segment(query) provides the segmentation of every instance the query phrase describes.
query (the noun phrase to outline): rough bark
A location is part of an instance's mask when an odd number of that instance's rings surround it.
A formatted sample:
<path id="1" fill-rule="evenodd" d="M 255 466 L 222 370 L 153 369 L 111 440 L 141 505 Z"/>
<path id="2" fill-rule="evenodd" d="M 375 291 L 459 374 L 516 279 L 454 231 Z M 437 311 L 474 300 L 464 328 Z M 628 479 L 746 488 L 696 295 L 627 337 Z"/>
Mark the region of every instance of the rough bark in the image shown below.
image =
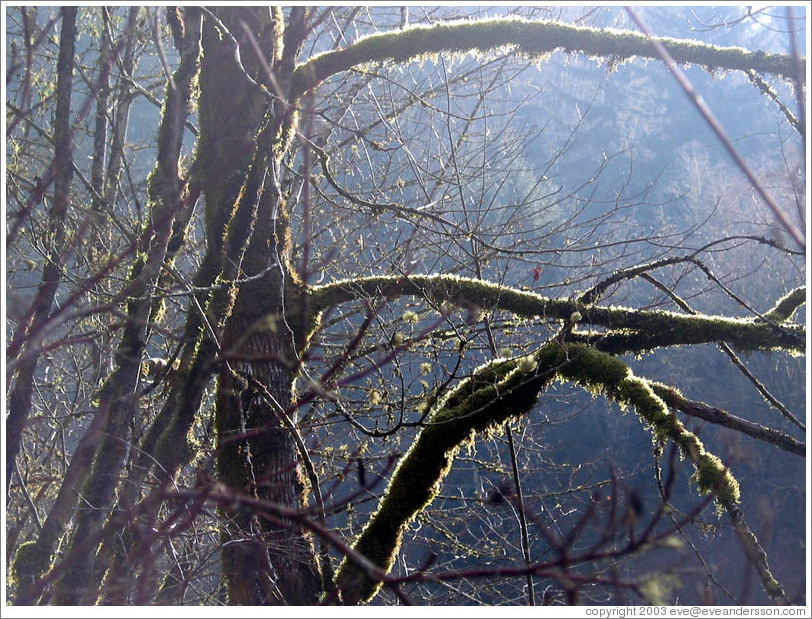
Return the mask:
<path id="1" fill-rule="evenodd" d="M 193 173 L 205 196 L 208 251 L 198 278 L 207 283 L 216 280 L 226 284 L 241 278 L 255 278 L 249 283 L 212 296 L 206 303 L 208 316 L 224 329 L 217 345 L 223 357 L 218 377 L 215 427 L 218 433 L 217 476 L 230 487 L 291 508 L 305 504 L 297 447 L 287 418 L 297 354 L 293 335 L 283 319 L 287 312 L 285 291 L 295 278 L 288 263 L 290 233 L 285 200 L 278 183 L 281 160 L 287 150 L 296 119 L 293 108 L 271 94 L 286 95 L 298 52 L 306 31 L 306 9 L 292 9 L 285 29 L 280 9 L 219 8 L 206 26 L 204 62 L 201 73 L 201 137 Z M 286 523 L 273 523 L 241 510 L 220 509 L 224 518 L 222 563 L 230 604 L 312 604 L 318 600 L 320 581 L 311 541 Z M 258 381 L 272 398 L 272 402 L 248 388 L 246 376 Z M 268 320 L 279 317 L 279 329 L 270 329 Z M 275 75 L 274 84 L 267 79 L 269 68 Z"/>

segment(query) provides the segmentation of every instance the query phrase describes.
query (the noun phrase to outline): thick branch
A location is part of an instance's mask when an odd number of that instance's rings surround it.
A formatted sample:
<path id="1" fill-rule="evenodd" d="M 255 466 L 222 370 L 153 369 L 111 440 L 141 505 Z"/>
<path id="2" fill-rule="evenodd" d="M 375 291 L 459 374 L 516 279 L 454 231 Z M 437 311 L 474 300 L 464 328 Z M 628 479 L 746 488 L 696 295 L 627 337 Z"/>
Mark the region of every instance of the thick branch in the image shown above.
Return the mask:
<path id="1" fill-rule="evenodd" d="M 482 366 L 450 392 L 429 417 L 429 425 L 425 427 L 397 467 L 376 513 L 370 520 L 354 546 L 355 550 L 385 570 L 390 570 L 397 556 L 404 531 L 410 521 L 435 498 L 461 444 L 483 430 L 496 426 L 511 417 L 526 413 L 531 409 L 541 389 L 553 376 L 552 372 L 536 371 L 539 366 L 531 356 L 518 359 L 499 359 Z M 340 567 L 336 581 L 345 604 L 355 604 L 372 599 L 381 585 L 352 562 L 345 560 Z"/>
<path id="2" fill-rule="evenodd" d="M 607 394 L 623 405 L 632 405 L 660 440 L 672 439 L 696 468 L 692 479 L 702 494 L 712 494 L 720 508 L 733 507 L 739 500 L 739 486 L 720 459 L 706 451 L 701 441 L 682 424 L 644 380 L 634 376 L 622 361 L 587 346 L 554 341 L 544 346 L 535 356 L 510 359 L 499 359 L 481 366 L 443 399 L 429 417 L 429 422 L 397 466 L 377 512 L 372 516 L 353 548 L 387 571 L 391 568 L 398 553 L 403 533 L 411 520 L 435 498 L 461 444 L 480 432 L 531 410 L 541 389 L 557 376 L 576 383 L 588 390 Z M 344 561 L 338 570 L 337 583 L 347 605 L 370 600 L 376 593 L 381 584 L 349 561 Z"/>
<path id="3" fill-rule="evenodd" d="M 476 21 L 447 22 L 429 26 L 417 26 L 403 30 L 367 36 L 340 50 L 328 52 L 314 57 L 296 69 L 292 91 L 293 101 L 331 76 L 365 63 L 385 61 L 404 62 L 442 52 L 491 51 L 507 45 L 530 57 L 539 57 L 559 49 L 614 60 L 623 60 L 636 57 L 658 58 L 657 53 L 644 35 L 635 32 L 592 28 L 548 21 L 529 21 L 513 18 Z M 659 38 L 677 62 L 697 64 L 714 69 L 738 70 L 772 74 L 787 78 L 793 78 L 792 58 L 788 55 L 749 51 L 739 47 L 719 47 L 691 40 Z"/>
<path id="4" fill-rule="evenodd" d="M 673 312 L 641 310 L 622 307 L 598 307 L 564 299 L 554 299 L 489 282 L 450 275 L 417 275 L 408 277 L 380 276 L 340 281 L 310 289 L 310 309 L 316 315 L 328 307 L 355 299 L 374 296 L 392 298 L 409 295 L 425 298 L 439 304 L 450 303 L 467 308 L 508 311 L 520 317 L 565 321 L 579 314 L 578 322 L 612 329 L 610 333 L 585 334 L 580 337 L 612 354 L 643 352 L 665 346 L 725 342 L 738 349 L 745 351 L 781 349 L 799 353 L 805 351 L 805 328 L 795 324 L 774 325 L 760 321 L 718 316 L 677 314 Z"/>

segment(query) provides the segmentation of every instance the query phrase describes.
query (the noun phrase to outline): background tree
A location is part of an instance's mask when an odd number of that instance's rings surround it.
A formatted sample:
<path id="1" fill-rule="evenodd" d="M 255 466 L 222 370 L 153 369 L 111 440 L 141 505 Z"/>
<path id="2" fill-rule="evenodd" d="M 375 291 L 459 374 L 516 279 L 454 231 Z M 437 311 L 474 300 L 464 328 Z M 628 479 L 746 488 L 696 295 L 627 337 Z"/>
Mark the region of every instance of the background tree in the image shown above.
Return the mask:
<path id="1" fill-rule="evenodd" d="M 803 602 L 803 581 L 782 585 L 768 562 L 759 528 L 778 515 L 752 499 L 768 490 L 784 505 L 781 572 L 797 573 L 803 490 L 803 364 L 805 330 L 795 311 L 804 303 L 803 162 L 794 145 L 806 128 L 787 101 L 804 96 L 805 60 L 797 55 L 719 47 L 693 40 L 662 40 L 677 63 L 732 73 L 713 85 L 727 96 L 741 71 L 773 134 L 754 146 L 779 154 L 747 165 L 748 182 L 699 142 L 681 144 L 677 168 L 663 168 L 657 140 L 673 133 L 669 96 L 652 108 L 659 86 L 637 59 L 662 55 L 643 34 L 605 29 L 623 16 L 612 11 L 513 9 L 286 8 L 46 9 L 8 8 L 7 146 L 8 412 L 6 426 L 9 591 L 14 604 L 292 604 L 385 602 L 530 603 L 733 601 Z M 719 551 L 701 533 L 719 528 L 724 558 L 734 535 L 743 558 L 735 574 L 756 575 L 761 586 L 734 591 L 715 565 Z M 749 384 L 740 402 L 694 376 L 726 376 L 713 355 L 718 347 Z M 736 466 L 762 468 L 767 458 L 788 475 L 780 490 L 765 479 L 741 480 Z M 738 23 L 776 22 L 793 41 L 799 24 L 763 10 Z M 634 431 L 612 413 L 618 406 L 630 408 L 651 432 Z M 604 80 L 588 72 L 589 57 L 609 63 Z M 744 518 L 751 505 L 761 518 L 753 529 Z M 564 444 L 571 454 L 556 454 L 556 432 Z M 584 393 L 601 396 L 598 414 Z M 624 102 L 606 95 L 615 82 Z"/>

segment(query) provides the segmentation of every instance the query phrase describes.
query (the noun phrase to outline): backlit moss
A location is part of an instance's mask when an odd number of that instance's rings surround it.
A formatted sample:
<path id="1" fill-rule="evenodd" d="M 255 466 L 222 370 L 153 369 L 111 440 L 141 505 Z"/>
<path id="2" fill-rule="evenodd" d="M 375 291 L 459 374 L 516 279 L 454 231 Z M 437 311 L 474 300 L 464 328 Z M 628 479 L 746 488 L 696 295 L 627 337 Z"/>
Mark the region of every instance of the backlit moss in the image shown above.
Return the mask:
<path id="1" fill-rule="evenodd" d="M 481 366 L 437 404 L 424 428 L 398 465 L 377 511 L 371 518 L 353 547 L 387 572 L 395 562 L 405 528 L 437 495 L 461 445 L 477 432 L 487 431 L 512 416 L 522 414 L 531 408 L 545 380 L 536 374 L 537 363 L 531 356 L 511 359 L 497 359 Z M 345 560 L 339 568 L 336 582 L 342 591 L 344 603 L 351 604 L 372 599 L 381 584 L 369 578 L 351 562 Z"/>
<path id="2" fill-rule="evenodd" d="M 518 317 L 543 319 L 549 321 L 566 321 L 580 313 L 579 324 L 600 326 L 604 331 L 576 335 L 586 344 L 612 354 L 634 354 L 664 347 L 685 344 L 698 344 L 723 341 L 742 351 L 779 349 L 794 352 L 805 352 L 806 330 L 802 325 L 786 324 L 779 329 L 762 321 L 721 316 L 688 315 L 675 312 L 644 310 L 616 306 L 604 307 L 583 304 L 567 299 L 555 299 L 489 282 L 451 275 L 381 276 L 340 281 L 308 289 L 310 311 L 315 315 L 334 305 L 365 297 L 395 298 L 408 295 L 424 298 L 437 305 L 451 303 L 467 310 L 474 308 L 508 311 Z"/>
<path id="3" fill-rule="evenodd" d="M 557 375 L 582 386 L 593 393 L 602 393 L 614 398 L 622 405 L 631 406 L 650 427 L 657 441 L 672 439 L 697 470 L 693 478 L 701 493 L 712 493 L 720 507 L 735 504 L 739 499 L 739 485 L 719 459 L 706 451 L 697 437 L 689 432 L 643 379 L 634 376 L 622 360 L 583 343 L 567 344 L 553 340 L 545 345 L 534 356 L 494 360 L 483 364 L 439 401 L 428 416 L 427 423 L 398 465 L 376 513 L 372 516 L 356 542 L 355 549 L 384 570 L 390 570 L 397 555 L 405 528 L 437 495 L 461 445 L 479 432 L 487 431 L 511 417 L 523 414 L 531 409 L 544 385 Z M 346 604 L 370 600 L 382 585 L 345 558 L 339 569 L 336 581 Z M 491 291 L 488 284 L 472 286 L 456 278 L 443 281 L 443 291 L 459 301 L 460 294 L 453 295 L 455 284 L 467 295 Z M 421 284 L 437 285 L 437 279 Z"/>
<path id="4" fill-rule="evenodd" d="M 542 59 L 555 50 L 582 53 L 592 58 L 609 59 L 614 63 L 635 57 L 658 58 L 656 51 L 643 34 L 637 32 L 579 26 L 553 21 L 530 21 L 514 18 L 496 18 L 487 20 L 443 22 L 427 26 L 419 25 L 402 30 L 379 33 L 361 38 L 343 49 L 324 53 L 313 57 L 296 69 L 292 86 L 292 100 L 297 99 L 329 77 L 365 63 L 388 61 L 399 63 L 411 60 L 431 59 L 438 53 L 491 52 L 511 48 L 532 59 Z M 677 62 L 697 64 L 713 69 L 752 71 L 793 77 L 792 62 L 788 55 L 749 51 L 742 48 L 716 46 L 692 40 L 659 38 Z"/>
<path id="5" fill-rule="evenodd" d="M 651 428 L 657 440 L 671 439 L 678 445 L 681 451 L 692 463 L 696 469 L 692 479 L 702 494 L 712 493 L 719 507 L 726 507 L 738 503 L 740 495 L 739 484 L 718 457 L 707 452 L 699 438 L 688 430 L 668 408 L 664 401 L 657 396 L 646 381 L 633 375 L 620 360 L 595 350 L 587 352 L 582 345 L 566 346 L 575 363 L 571 362 L 560 368 L 561 375 L 591 390 L 599 389 L 601 385 L 607 394 L 616 397 L 619 403 L 632 406 L 638 414 Z M 598 372 L 590 373 L 590 368 L 597 368 Z M 625 375 L 621 375 L 620 366 L 625 369 Z"/>
<path id="6" fill-rule="evenodd" d="M 795 312 L 806 300 L 806 287 L 802 286 L 792 290 L 783 297 L 779 299 L 773 308 L 765 314 L 765 317 L 779 323 L 786 321 L 791 318 Z"/>
<path id="7" fill-rule="evenodd" d="M 740 488 L 738 482 L 732 475 L 719 458 L 703 450 L 696 465 L 696 471 L 692 478 L 703 494 L 713 493 L 719 505 L 725 507 L 737 503 L 740 498 Z"/>

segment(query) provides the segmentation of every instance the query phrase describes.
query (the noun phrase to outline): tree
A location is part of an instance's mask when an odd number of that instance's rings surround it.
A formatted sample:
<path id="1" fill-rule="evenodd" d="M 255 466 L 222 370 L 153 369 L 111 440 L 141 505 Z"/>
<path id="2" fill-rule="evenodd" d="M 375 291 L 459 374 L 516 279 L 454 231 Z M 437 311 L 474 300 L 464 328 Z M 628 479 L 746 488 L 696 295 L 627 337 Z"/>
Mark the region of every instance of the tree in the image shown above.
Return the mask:
<path id="1" fill-rule="evenodd" d="M 587 181 L 583 193 L 563 189 L 543 174 L 568 153 L 565 141 L 545 163 L 531 161 L 525 145 L 535 129 L 522 124 L 516 101 L 502 97 L 512 78 L 558 50 L 618 62 L 661 55 L 645 35 L 539 19 L 537 14 L 456 21 L 439 7 L 418 18 L 406 10 L 221 7 L 156 10 L 61 9 L 57 17 L 23 7 L 9 8 L 11 64 L 7 129 L 9 296 L 19 301 L 8 343 L 7 479 L 12 595 L 15 604 L 176 603 L 189 599 L 244 604 L 358 603 L 373 600 L 383 586 L 404 602 L 408 584 L 498 577 L 521 583 L 531 604 L 537 582 L 551 582 L 569 604 L 582 601 L 588 586 L 609 588 L 615 599 L 655 600 L 656 581 L 622 576 L 609 567 L 661 552 L 712 504 L 727 517 L 770 601 L 799 601 L 774 578 L 762 545 L 744 518 L 736 475 L 679 416 L 698 417 L 803 459 L 806 446 L 790 434 L 804 425 L 754 378 L 789 427 L 765 427 L 684 395 L 674 386 L 638 376 L 630 358 L 657 350 L 717 344 L 729 354 L 804 354 L 805 327 L 792 319 L 804 301 L 802 223 L 779 206 L 785 244 L 756 231 L 713 235 L 697 227 L 629 236 L 626 211 L 653 195 L 626 187 L 608 209 Z M 659 491 L 652 514 L 644 516 L 639 495 L 611 475 L 588 496 L 579 521 L 558 534 L 525 496 L 512 424 L 529 415 L 558 380 L 632 408 L 652 433 Z M 462 447 L 502 428 L 509 442 L 510 482 L 495 487 L 486 504 L 518 513 L 522 560 L 511 564 L 431 570 L 431 555 L 419 569 L 401 573 L 394 566 L 412 522 L 427 515 Z M 663 38 L 674 62 L 749 74 L 773 94 L 765 79 L 787 80 L 802 97 L 798 57 Z M 739 243 L 776 265 L 791 265 L 773 298 L 736 296 L 716 268 Z M 139 183 L 137 157 L 126 161 L 125 133 L 136 93 L 160 105 L 152 168 Z M 679 293 L 681 278 L 698 272 L 745 309 L 745 314 L 697 312 L 711 294 L 698 286 Z M 550 296 L 519 288 L 519 271 L 540 278 L 561 275 Z M 677 509 L 676 480 L 686 466 L 699 496 Z M 638 283 L 654 287 L 675 310 L 646 307 Z M 33 299 L 22 296 L 24 261 L 40 276 Z M 55 87 L 44 84 L 52 45 L 59 45 Z M 535 537 L 547 544 L 552 560 L 532 556 Z M 595 174 L 617 173 L 609 152 Z M 631 306 L 607 305 L 606 298 L 626 293 Z M 77 154 L 89 148 L 90 175 L 85 175 Z M 163 84 L 156 96 L 142 81 Z M 364 528 L 348 535 L 357 514 Z M 389 455 L 388 436 L 402 452 Z M 77 18 L 90 33 L 77 36 Z M 356 491 L 340 481 L 357 477 Z"/>

